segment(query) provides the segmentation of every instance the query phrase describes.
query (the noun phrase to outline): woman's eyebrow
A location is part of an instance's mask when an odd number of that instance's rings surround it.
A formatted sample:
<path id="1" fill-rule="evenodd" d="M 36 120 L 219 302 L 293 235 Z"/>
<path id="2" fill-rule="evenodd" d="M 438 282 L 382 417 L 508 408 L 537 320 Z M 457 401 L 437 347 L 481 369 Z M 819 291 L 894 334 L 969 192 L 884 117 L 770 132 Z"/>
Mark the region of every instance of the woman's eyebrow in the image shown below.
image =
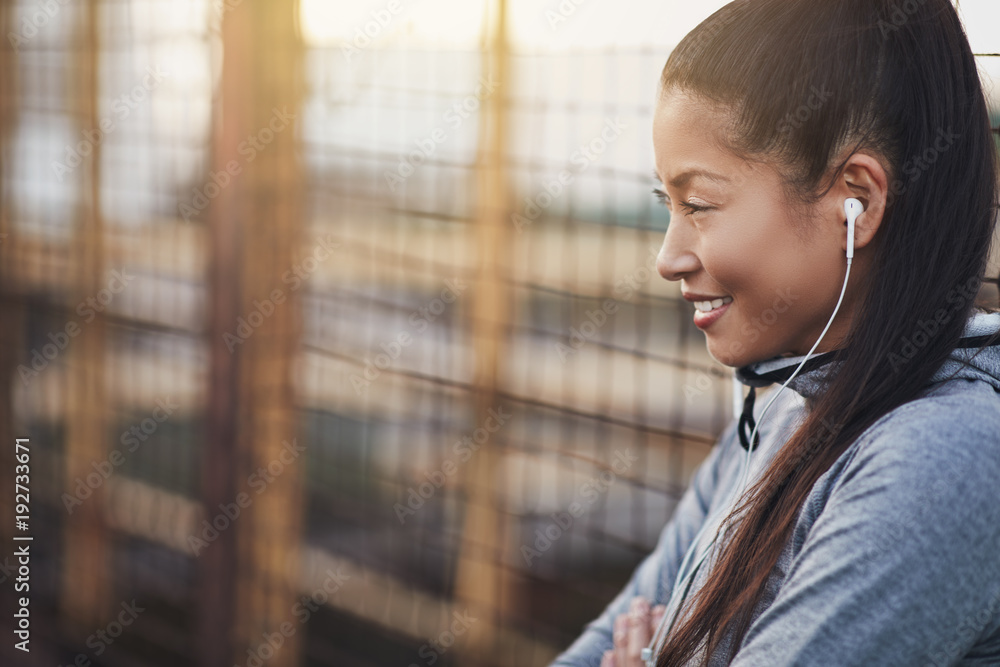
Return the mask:
<path id="1" fill-rule="evenodd" d="M 695 177 L 701 177 L 711 181 L 723 184 L 727 184 L 732 182 L 730 178 L 716 173 L 700 169 L 691 169 L 671 179 L 669 183 L 673 188 L 682 188 Z M 654 167 L 652 174 L 655 181 L 662 184 L 663 181 Z"/>

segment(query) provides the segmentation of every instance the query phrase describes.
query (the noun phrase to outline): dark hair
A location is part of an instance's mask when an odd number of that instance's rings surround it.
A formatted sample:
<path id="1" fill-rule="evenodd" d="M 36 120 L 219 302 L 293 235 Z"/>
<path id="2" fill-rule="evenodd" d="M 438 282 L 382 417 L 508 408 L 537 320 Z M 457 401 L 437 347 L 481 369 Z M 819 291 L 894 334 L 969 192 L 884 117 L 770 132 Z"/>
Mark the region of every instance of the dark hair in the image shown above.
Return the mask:
<path id="1" fill-rule="evenodd" d="M 920 396 L 959 341 L 987 266 L 997 210 L 997 158 L 976 62 L 954 7 L 949 0 L 925 0 L 901 5 L 884 0 L 738 0 L 723 7 L 687 35 L 671 54 L 662 74 L 662 94 L 680 91 L 701 97 L 730 113 L 732 148 L 745 155 L 765 157 L 781 168 L 790 190 L 808 203 L 827 193 L 844 166 L 832 163 L 846 150 L 876 154 L 889 174 L 890 194 L 883 220 L 875 237 L 874 261 L 846 344 L 832 354 L 837 371 L 800 426 L 729 517 L 732 527 L 705 585 L 686 604 L 657 661 L 660 667 L 686 664 L 704 647 L 706 659 L 728 643 L 727 660 L 731 660 L 746 635 L 766 582 L 790 536 L 799 510 L 815 482 L 863 431 L 888 412 Z M 943 309 L 951 316 L 917 353 L 899 365 L 902 343 Z"/>

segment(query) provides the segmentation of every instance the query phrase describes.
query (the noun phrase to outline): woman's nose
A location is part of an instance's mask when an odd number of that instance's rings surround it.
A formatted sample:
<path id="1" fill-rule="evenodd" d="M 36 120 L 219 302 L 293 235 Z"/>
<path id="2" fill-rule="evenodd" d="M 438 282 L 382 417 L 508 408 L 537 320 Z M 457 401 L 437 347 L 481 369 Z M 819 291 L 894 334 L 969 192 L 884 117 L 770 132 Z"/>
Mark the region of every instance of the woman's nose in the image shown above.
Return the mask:
<path id="1" fill-rule="evenodd" d="M 663 244 L 657 257 L 657 270 L 662 277 L 669 281 L 678 281 L 700 269 L 700 262 L 692 248 L 692 239 L 689 230 L 684 229 L 684 223 L 672 218 L 665 235 Z"/>

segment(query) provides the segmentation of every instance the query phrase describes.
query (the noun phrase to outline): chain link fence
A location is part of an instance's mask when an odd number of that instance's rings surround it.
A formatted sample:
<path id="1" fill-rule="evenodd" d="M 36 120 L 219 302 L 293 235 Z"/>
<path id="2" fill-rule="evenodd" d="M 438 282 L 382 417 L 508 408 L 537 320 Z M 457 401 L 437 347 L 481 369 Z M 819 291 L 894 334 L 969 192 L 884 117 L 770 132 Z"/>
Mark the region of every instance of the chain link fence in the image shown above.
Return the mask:
<path id="1" fill-rule="evenodd" d="M 579 3 L 534 8 L 534 20 L 560 47 L 539 49 L 512 39 L 524 3 L 467 3 L 440 17 L 460 38 L 425 39 L 414 25 L 428 8 L 393 0 L 361 11 L 344 3 L 246 0 L 8 0 L 2 3 L 0 203 L 0 428 L 4 471 L 15 471 L 18 437 L 29 452 L 30 519 L 20 528 L 12 472 L 2 481 L 3 543 L 30 546 L 30 654 L 2 644 L 3 665 L 545 665 L 605 606 L 657 538 L 693 472 L 733 413 L 730 375 L 710 358 L 676 286 L 661 280 L 653 264 L 668 218 L 652 199 L 650 131 L 656 81 L 669 50 L 639 38 L 603 46 L 559 42 Z M 7 625 L 17 631 L 18 565 L 6 546 L 0 576 Z M 996 287 L 988 285 L 981 298 L 996 302 Z"/>

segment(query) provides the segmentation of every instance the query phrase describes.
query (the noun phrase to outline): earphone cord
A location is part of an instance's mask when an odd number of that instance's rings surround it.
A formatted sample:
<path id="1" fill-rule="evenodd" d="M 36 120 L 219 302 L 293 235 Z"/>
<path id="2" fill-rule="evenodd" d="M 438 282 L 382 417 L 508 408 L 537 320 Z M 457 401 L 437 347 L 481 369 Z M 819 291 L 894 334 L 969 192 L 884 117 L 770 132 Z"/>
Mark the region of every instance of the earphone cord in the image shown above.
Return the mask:
<path id="1" fill-rule="evenodd" d="M 692 570 L 685 574 L 689 561 L 704 533 L 722 513 L 718 511 L 710 521 L 706 521 L 696 535 L 681 564 L 667 607 L 667 612 L 661 620 L 649 645 L 642 650 L 641 658 L 648 667 L 655 667 L 655 660 L 679 616 L 680 610 L 694 581 L 694 577 L 700 568 L 712 547 L 718 541 L 726 525 L 720 524 L 714 537 L 703 550 Z M 819 337 L 793 373 L 769 400 L 762 411 L 754 427 L 744 459 L 739 482 L 734 493 L 729 496 L 738 498 L 743 492 L 748 479 L 750 456 L 754 448 L 756 435 L 764 417 L 776 399 L 799 373 L 825 336 L 839 311 L 846 291 L 852 264 L 852 258 L 848 258 L 844 282 L 834 311 Z M 681 590 L 681 596 L 675 605 L 672 598 Z M 722 507 L 726 509 L 729 505 L 728 501 Z M 685 583 L 681 586 L 685 579 L 690 579 Z M 672 607 L 675 613 L 669 613 Z"/>

